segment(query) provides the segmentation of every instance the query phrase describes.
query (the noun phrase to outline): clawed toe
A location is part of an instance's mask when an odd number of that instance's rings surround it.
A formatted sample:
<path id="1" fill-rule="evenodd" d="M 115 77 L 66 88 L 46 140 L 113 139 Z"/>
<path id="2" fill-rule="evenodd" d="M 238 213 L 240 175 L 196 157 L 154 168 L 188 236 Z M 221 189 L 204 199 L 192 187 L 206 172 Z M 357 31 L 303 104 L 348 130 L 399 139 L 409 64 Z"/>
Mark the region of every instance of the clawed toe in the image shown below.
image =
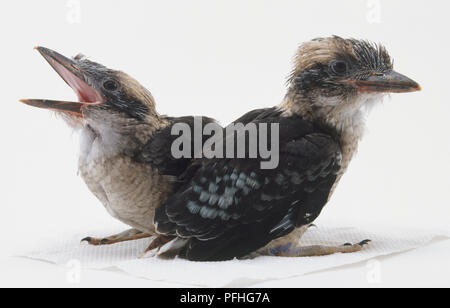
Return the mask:
<path id="1" fill-rule="evenodd" d="M 101 239 L 97 238 L 89 237 L 87 237 L 83 239 L 82 238 L 81 242 L 86 242 L 90 245 L 97 246 L 102 245 L 106 245 L 110 243 L 110 240 L 106 238 Z"/>
<path id="2" fill-rule="evenodd" d="M 85 237 L 87 238 L 83 238 L 80 242 L 85 242 L 89 243 L 93 240 L 92 239 L 91 237 Z"/>
<path id="3" fill-rule="evenodd" d="M 361 242 L 355 245 L 360 246 L 362 247 L 367 245 L 372 242 L 372 240 L 367 239 Z M 354 246 L 354 244 L 350 243 L 346 243 L 342 245 L 345 247 L 352 246 Z"/>
<path id="4" fill-rule="evenodd" d="M 363 241 L 358 244 L 358 245 L 363 246 L 370 244 L 372 241 L 372 240 L 367 239 Z"/>
<path id="5" fill-rule="evenodd" d="M 94 245 L 94 239 L 91 237 L 87 237 L 81 240 L 82 244 L 84 242 L 86 242 L 91 245 Z"/>

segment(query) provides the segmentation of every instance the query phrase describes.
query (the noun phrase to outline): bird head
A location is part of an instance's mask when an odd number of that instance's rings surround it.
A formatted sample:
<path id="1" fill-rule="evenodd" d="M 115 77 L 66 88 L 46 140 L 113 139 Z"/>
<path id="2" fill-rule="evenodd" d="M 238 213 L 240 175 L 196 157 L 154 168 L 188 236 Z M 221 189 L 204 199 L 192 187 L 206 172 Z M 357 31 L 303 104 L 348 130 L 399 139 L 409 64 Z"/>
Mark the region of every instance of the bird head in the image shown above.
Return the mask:
<path id="1" fill-rule="evenodd" d="M 154 100 L 150 92 L 141 85 L 133 78 L 122 72 L 110 69 L 98 63 L 89 60 L 83 56 L 79 55 L 71 59 L 64 56 L 52 50 L 42 47 L 35 47 L 39 52 L 53 68 L 74 91 L 78 97 L 78 101 L 68 101 L 33 99 L 25 99 L 20 102 L 36 107 L 52 110 L 62 115 L 69 123 L 77 126 L 84 125 L 88 122 L 100 118 L 104 122 L 131 121 L 140 122 L 152 117 L 157 117 Z"/>
<path id="2" fill-rule="evenodd" d="M 300 46 L 295 61 L 295 68 L 289 79 L 289 90 L 282 107 L 291 112 L 337 124 L 344 122 L 351 122 L 355 115 L 360 115 L 362 109 L 367 109 L 387 94 L 413 92 L 421 89 L 418 83 L 403 75 L 393 70 L 393 63 L 387 51 L 383 46 L 364 41 L 352 39 L 345 39 L 335 36 L 334 37 L 315 39 Z"/>

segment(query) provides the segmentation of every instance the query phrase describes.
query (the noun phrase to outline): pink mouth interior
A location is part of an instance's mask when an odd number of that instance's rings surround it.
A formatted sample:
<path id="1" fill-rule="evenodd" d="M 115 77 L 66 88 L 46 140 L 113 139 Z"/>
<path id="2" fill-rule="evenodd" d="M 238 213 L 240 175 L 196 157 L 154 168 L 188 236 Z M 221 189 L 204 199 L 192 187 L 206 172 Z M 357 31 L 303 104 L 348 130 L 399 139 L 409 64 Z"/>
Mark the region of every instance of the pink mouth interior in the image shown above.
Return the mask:
<path id="1" fill-rule="evenodd" d="M 100 93 L 90 86 L 85 82 L 73 74 L 67 69 L 62 65 L 50 58 L 51 65 L 57 72 L 75 92 L 78 96 L 79 102 L 90 103 L 100 103 L 104 101 L 104 99 Z"/>

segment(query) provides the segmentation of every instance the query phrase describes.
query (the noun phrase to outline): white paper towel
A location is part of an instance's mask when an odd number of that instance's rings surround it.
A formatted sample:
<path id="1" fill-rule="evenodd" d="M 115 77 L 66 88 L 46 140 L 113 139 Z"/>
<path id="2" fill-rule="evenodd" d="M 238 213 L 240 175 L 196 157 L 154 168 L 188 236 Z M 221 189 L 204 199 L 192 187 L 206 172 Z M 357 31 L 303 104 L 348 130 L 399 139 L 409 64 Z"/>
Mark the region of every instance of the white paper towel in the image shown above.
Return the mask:
<path id="1" fill-rule="evenodd" d="M 341 245 L 348 242 L 356 243 L 365 239 L 370 239 L 374 241 L 362 251 L 350 254 L 341 254 L 319 257 L 297 258 L 262 257 L 250 260 L 235 260 L 224 262 L 190 262 L 182 259 L 166 260 L 158 258 L 138 259 L 149 243 L 150 239 L 141 240 L 121 243 L 109 246 L 90 246 L 85 243 L 80 245 L 80 239 L 86 236 L 86 233 L 70 236 L 62 236 L 54 241 L 50 247 L 42 248 L 37 251 L 23 256 L 30 258 L 50 262 L 60 265 L 64 265 L 73 260 L 80 262 L 83 268 L 94 269 L 117 268 L 131 275 L 157 281 L 176 282 L 189 286 L 210 287 L 242 287 L 269 280 L 295 277 L 314 272 L 368 260 L 378 256 L 382 256 L 406 251 L 423 246 L 436 239 L 450 239 L 450 233 L 442 231 L 401 230 L 381 228 L 370 230 L 330 227 L 328 223 L 328 227 L 310 228 L 301 241 L 302 246 L 315 245 Z M 124 230 L 111 230 L 109 232 L 88 233 L 104 237 Z"/>

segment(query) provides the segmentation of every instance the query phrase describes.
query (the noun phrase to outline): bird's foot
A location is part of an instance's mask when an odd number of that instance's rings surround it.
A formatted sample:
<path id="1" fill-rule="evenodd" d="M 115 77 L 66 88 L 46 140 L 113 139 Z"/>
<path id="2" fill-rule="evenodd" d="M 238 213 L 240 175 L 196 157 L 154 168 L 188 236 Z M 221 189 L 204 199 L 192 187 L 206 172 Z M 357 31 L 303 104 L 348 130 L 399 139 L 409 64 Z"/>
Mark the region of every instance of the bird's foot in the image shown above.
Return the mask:
<path id="1" fill-rule="evenodd" d="M 111 236 L 104 238 L 100 238 L 88 237 L 84 238 L 81 242 L 86 242 L 91 245 L 97 246 L 104 245 L 109 245 L 122 242 L 136 240 L 151 237 L 151 235 L 145 233 L 135 229 L 131 229 L 121 233 Z"/>
<path id="2" fill-rule="evenodd" d="M 139 258 L 141 258 L 141 259 L 148 256 L 148 253 L 152 251 L 153 252 L 152 256 L 157 255 L 159 251 L 160 251 L 162 247 L 173 240 L 173 237 L 168 237 L 161 235 L 160 235 L 154 239 L 150 244 L 149 246 L 142 254 Z"/>
<path id="3" fill-rule="evenodd" d="M 281 247 L 277 247 L 269 250 L 269 254 L 273 256 L 288 257 L 304 257 L 323 256 L 330 255 L 338 253 L 352 253 L 361 251 L 363 248 L 371 242 L 371 240 L 365 240 L 357 244 L 347 243 L 341 246 L 322 246 L 318 245 L 314 246 L 296 247 L 291 248 L 291 245 L 286 245 Z"/>

